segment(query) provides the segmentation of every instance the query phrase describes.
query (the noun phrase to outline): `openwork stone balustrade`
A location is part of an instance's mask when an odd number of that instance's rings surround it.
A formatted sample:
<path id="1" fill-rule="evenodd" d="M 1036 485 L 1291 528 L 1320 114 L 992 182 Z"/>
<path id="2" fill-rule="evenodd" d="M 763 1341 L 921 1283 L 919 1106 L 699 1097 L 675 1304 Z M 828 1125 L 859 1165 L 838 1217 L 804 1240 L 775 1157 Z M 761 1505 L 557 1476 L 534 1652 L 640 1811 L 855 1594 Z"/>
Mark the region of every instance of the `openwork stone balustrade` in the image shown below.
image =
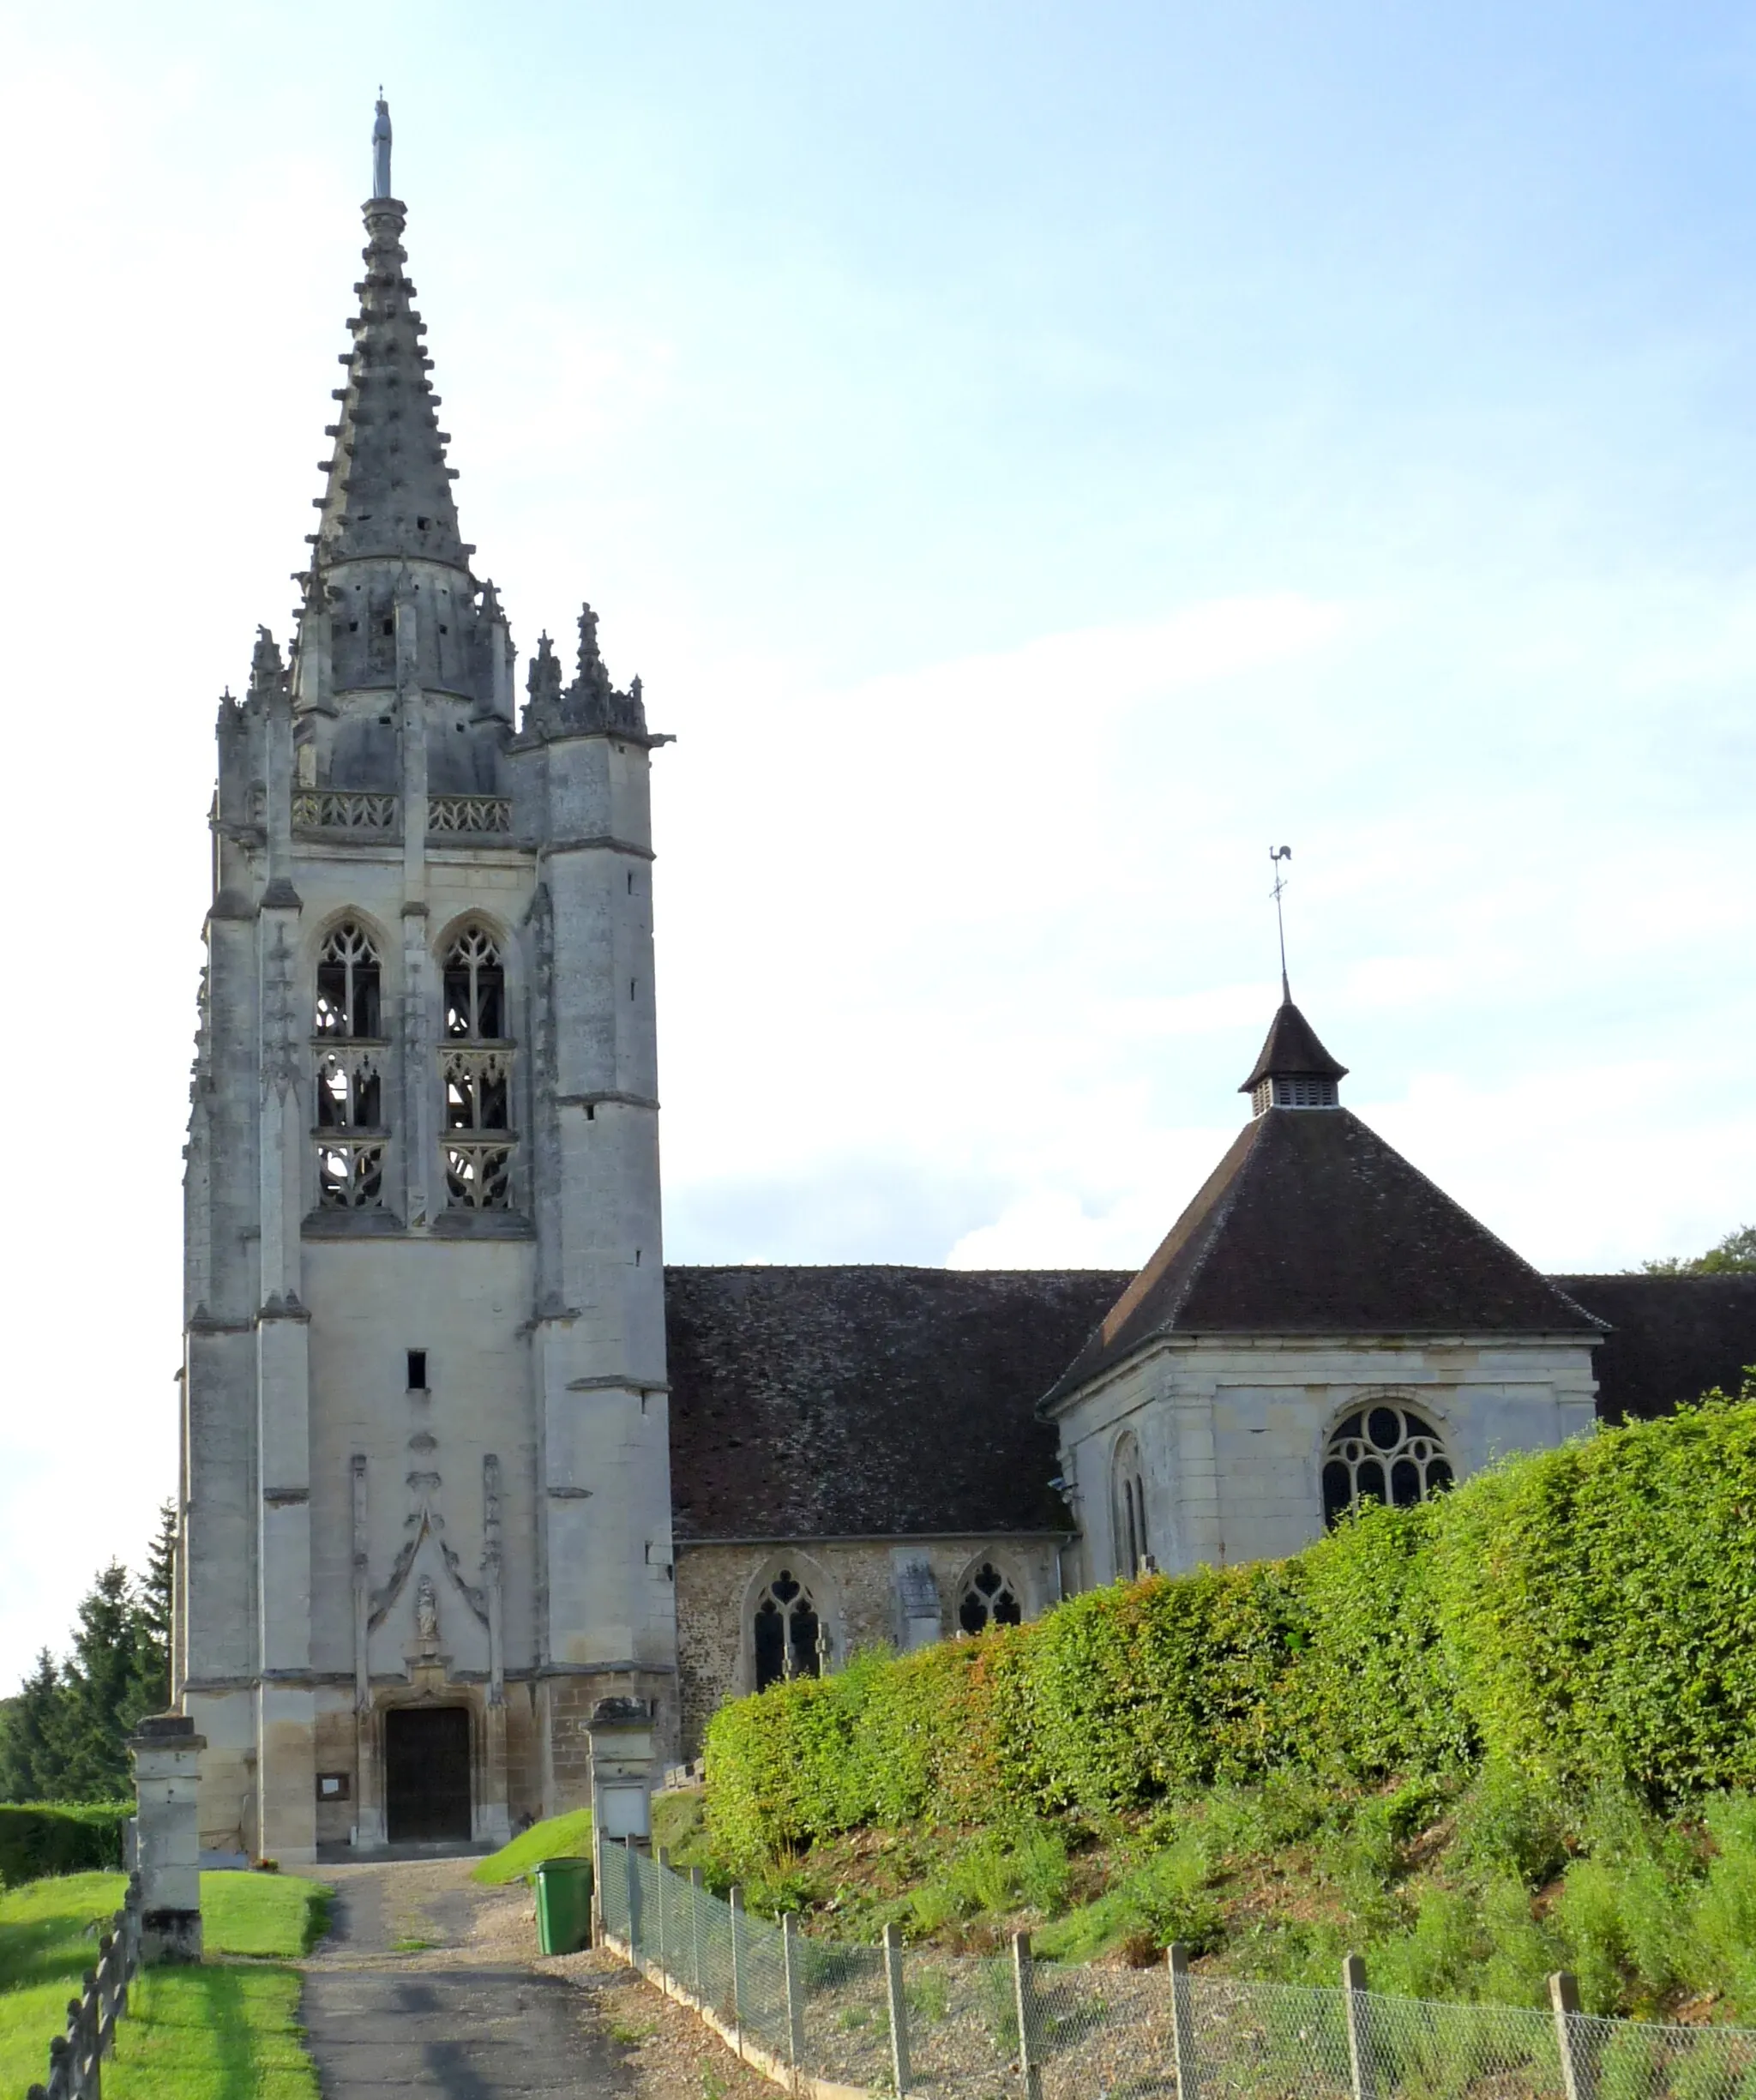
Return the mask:
<path id="1" fill-rule="evenodd" d="M 399 794 L 360 791 L 297 789 L 292 795 L 292 822 L 295 832 L 333 837 L 340 834 L 390 839 L 400 832 L 402 799 Z M 428 798 L 427 830 L 428 836 L 508 834 L 511 828 L 511 808 L 508 797 L 476 794 L 436 794 Z"/>

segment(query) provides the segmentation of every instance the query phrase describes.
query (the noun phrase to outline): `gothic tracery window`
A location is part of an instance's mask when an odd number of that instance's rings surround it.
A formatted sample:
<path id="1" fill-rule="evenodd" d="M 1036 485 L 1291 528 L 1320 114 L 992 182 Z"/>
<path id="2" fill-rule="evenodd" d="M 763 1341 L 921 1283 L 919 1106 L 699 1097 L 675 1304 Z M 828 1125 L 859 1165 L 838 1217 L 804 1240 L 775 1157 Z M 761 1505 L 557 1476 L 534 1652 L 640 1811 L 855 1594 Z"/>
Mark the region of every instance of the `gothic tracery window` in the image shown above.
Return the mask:
<path id="1" fill-rule="evenodd" d="M 375 1209 L 382 1205 L 384 1149 L 383 1082 L 381 1063 L 382 996 L 380 961 L 373 939 L 357 921 L 345 920 L 329 931 L 319 952 L 312 1032 L 319 1050 L 314 1086 L 319 1206 L 327 1209 Z"/>
<path id="2" fill-rule="evenodd" d="M 827 1662 L 827 1634 L 809 1588 L 788 1568 L 781 1568 L 767 1584 L 756 1604 L 752 1625 L 756 1688 L 759 1692 L 774 1683 L 798 1677 L 822 1676 Z"/>
<path id="3" fill-rule="evenodd" d="M 454 1209 L 477 1210 L 505 1209 L 510 1206 L 511 1148 L 451 1143 L 444 1148 L 448 1203 Z"/>
<path id="4" fill-rule="evenodd" d="M 505 1038 L 504 1012 L 505 1000 L 504 971 L 493 936 L 478 926 L 465 927 L 453 942 L 444 966 L 445 1035 L 450 1040 L 499 1041 Z"/>
<path id="5" fill-rule="evenodd" d="M 1128 1432 L 1117 1442 L 1112 1461 L 1114 1494 L 1115 1555 L 1117 1576 L 1130 1578 L 1148 1571 L 1152 1563 L 1146 1523 L 1143 1476 L 1138 1443 L 1132 1432 Z"/>
<path id="6" fill-rule="evenodd" d="M 379 1129 L 382 1126 L 382 1080 L 376 1052 L 329 1050 L 320 1057 L 316 1090 L 316 1121 L 320 1129 Z"/>
<path id="7" fill-rule="evenodd" d="M 1018 1625 L 1023 1618 L 1016 1587 L 994 1563 L 989 1561 L 972 1572 L 965 1581 L 958 1608 L 958 1622 L 964 1633 L 975 1635 L 995 1625 Z"/>
<path id="8" fill-rule="evenodd" d="M 381 1039 L 381 991 L 379 957 L 370 936 L 354 920 L 340 923 L 325 939 L 319 955 L 314 1034 L 350 1039 Z"/>
<path id="9" fill-rule="evenodd" d="M 1451 1485 L 1455 1477 L 1439 1435 L 1416 1411 L 1398 1400 L 1385 1399 L 1349 1415 L 1334 1429 L 1325 1453 L 1322 1488 L 1325 1522 L 1330 1527 L 1368 1500 L 1409 1507 Z"/>
<path id="10" fill-rule="evenodd" d="M 443 1042 L 440 1054 L 443 1093 L 444 1164 L 448 1206 L 454 1210 L 501 1210 L 510 1206 L 514 1148 L 508 1138 L 511 1069 L 504 969 L 496 940 L 486 929 L 473 924 L 464 927 L 451 942 L 443 966 Z"/>

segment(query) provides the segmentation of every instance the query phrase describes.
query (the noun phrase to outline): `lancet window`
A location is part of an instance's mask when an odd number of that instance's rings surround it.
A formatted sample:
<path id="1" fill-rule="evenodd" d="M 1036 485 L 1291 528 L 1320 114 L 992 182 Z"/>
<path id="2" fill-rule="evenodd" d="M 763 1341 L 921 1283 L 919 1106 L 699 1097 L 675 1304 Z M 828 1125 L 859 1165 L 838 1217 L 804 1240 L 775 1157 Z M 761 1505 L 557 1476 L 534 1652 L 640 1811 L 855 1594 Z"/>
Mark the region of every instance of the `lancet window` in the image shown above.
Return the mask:
<path id="1" fill-rule="evenodd" d="M 1117 1442 L 1112 1462 L 1114 1494 L 1115 1557 L 1118 1576 L 1132 1577 L 1149 1571 L 1152 1562 L 1146 1522 L 1143 1475 L 1137 1439 L 1128 1431 Z"/>
<path id="2" fill-rule="evenodd" d="M 326 937 L 319 956 L 314 1032 L 319 1036 L 355 1039 L 382 1039 L 380 962 L 371 937 L 353 920 L 339 924 Z"/>
<path id="3" fill-rule="evenodd" d="M 506 1039 L 504 971 L 496 941 L 484 929 L 468 926 L 454 939 L 447 958 L 444 971 L 445 1035 L 449 1040 L 498 1041 Z"/>
<path id="4" fill-rule="evenodd" d="M 461 1211 L 509 1208 L 514 1146 L 509 1138 L 512 1055 L 508 1041 L 505 974 L 497 941 L 487 930 L 471 924 L 457 934 L 447 953 L 443 968 L 443 1040 L 439 1051 L 443 1098 L 444 1162 L 448 1205 Z"/>
<path id="5" fill-rule="evenodd" d="M 825 1673 L 828 1658 L 827 1634 L 809 1588 L 788 1568 L 781 1568 L 767 1586 L 755 1606 L 753 1627 L 755 1688 L 760 1691 L 774 1683 L 803 1676 L 817 1676 Z"/>
<path id="6" fill-rule="evenodd" d="M 1015 1586 L 993 1562 L 984 1562 L 966 1579 L 958 1608 L 958 1622 L 964 1633 L 977 1635 L 994 1625 L 1015 1625 L 1021 1622 L 1022 1612 Z"/>
<path id="7" fill-rule="evenodd" d="M 318 1051 L 314 1092 L 319 1206 L 327 1209 L 374 1209 L 382 1204 L 385 1146 L 380 960 L 372 937 L 355 921 L 346 919 L 328 932 L 319 953 L 312 1034 Z"/>
<path id="8" fill-rule="evenodd" d="M 1368 1500 L 1406 1508 L 1451 1486 L 1455 1475 L 1439 1435 L 1416 1410 L 1396 1400 L 1384 1400 L 1349 1415 L 1333 1431 L 1325 1454 L 1322 1489 L 1326 1525 L 1332 1526 Z"/>

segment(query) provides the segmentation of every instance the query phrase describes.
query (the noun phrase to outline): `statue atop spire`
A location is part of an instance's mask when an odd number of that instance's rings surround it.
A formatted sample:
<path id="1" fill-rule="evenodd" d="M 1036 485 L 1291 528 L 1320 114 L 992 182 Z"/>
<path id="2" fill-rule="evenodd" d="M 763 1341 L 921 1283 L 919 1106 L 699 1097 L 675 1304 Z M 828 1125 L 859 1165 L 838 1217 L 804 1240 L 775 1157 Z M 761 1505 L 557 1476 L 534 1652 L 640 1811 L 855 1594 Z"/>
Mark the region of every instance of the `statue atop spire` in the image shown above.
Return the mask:
<path id="1" fill-rule="evenodd" d="M 391 162 L 392 129 L 388 110 L 381 86 L 372 135 L 373 159 L 373 179 L 372 196 L 375 200 L 391 198 L 394 194 L 391 184 Z"/>

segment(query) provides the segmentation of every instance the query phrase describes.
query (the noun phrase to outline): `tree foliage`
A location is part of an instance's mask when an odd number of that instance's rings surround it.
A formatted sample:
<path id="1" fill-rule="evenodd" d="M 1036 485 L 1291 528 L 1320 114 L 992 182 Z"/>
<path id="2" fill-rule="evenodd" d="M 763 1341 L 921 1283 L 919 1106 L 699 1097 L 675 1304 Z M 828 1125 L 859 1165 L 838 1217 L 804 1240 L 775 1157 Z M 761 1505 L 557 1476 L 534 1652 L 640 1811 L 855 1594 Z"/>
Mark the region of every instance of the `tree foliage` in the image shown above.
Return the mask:
<path id="1" fill-rule="evenodd" d="M 101 1569 L 79 1606 L 70 1653 L 57 1662 L 46 1647 L 0 1721 L 0 1802 L 100 1802 L 118 1799 L 130 1791 L 130 1775 L 125 1742 L 142 1717 L 166 1706 L 170 1690 L 169 1651 L 175 1543 L 175 1506 L 162 1507 L 159 1531 L 149 1546 L 146 1574 L 137 1580 L 117 1561 Z"/>
<path id="2" fill-rule="evenodd" d="M 1699 1275 L 1756 1272 L 1756 1225 L 1744 1225 L 1728 1233 L 1717 1244 L 1694 1258 L 1671 1256 L 1647 1261 L 1641 1265 L 1643 1273 L 1663 1275 Z"/>

